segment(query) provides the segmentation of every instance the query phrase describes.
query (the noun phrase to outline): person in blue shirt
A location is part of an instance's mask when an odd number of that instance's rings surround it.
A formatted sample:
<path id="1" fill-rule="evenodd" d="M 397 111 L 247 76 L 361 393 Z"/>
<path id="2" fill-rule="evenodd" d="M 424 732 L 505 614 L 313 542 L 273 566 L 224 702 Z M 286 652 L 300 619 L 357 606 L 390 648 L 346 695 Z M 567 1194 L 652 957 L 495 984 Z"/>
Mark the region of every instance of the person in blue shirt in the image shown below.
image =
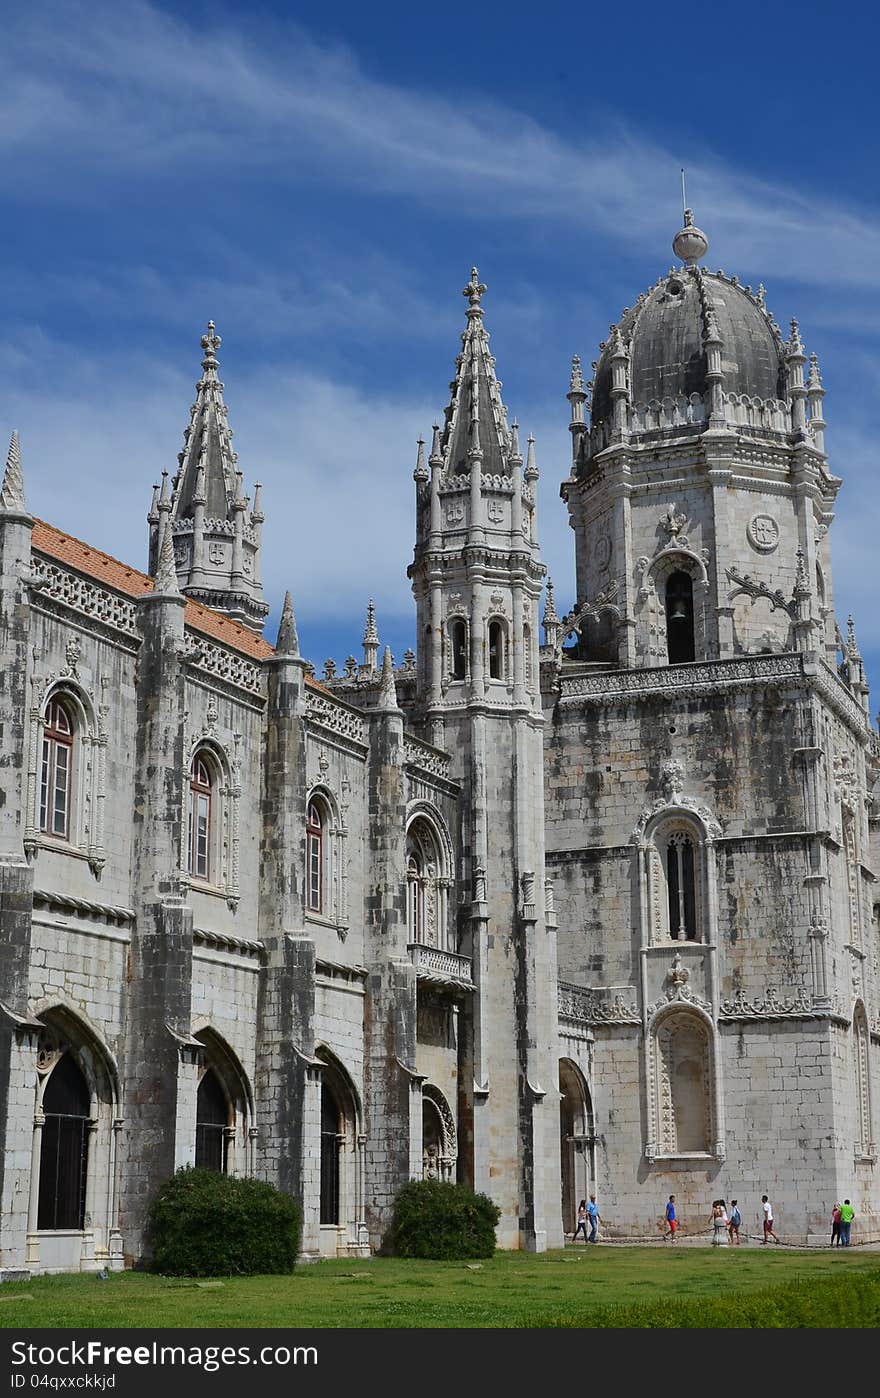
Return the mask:
<path id="1" fill-rule="evenodd" d="M 601 1220 L 601 1216 L 598 1210 L 595 1194 L 591 1194 L 589 1203 L 587 1206 L 587 1214 L 589 1219 L 591 1231 L 588 1242 L 595 1243 L 597 1240 L 597 1225 Z"/>
<path id="2" fill-rule="evenodd" d="M 669 1237 L 673 1244 L 676 1240 L 676 1235 L 678 1224 L 675 1206 L 675 1195 L 671 1193 L 665 1208 L 665 1214 L 667 1230 L 664 1234 L 664 1238 Z"/>

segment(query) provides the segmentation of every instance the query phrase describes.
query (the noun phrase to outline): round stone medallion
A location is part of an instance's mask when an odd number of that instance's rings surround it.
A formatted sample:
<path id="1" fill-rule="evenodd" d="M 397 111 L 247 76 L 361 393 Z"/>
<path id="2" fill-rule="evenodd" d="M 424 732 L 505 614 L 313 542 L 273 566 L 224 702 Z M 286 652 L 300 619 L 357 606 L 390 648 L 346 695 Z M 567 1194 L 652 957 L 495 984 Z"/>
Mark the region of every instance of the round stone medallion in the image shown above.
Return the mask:
<path id="1" fill-rule="evenodd" d="M 760 552 L 768 553 L 774 550 L 778 544 L 780 533 L 779 525 L 772 515 L 765 513 L 756 513 L 748 524 L 747 533 L 749 541 L 754 548 Z"/>
<path id="2" fill-rule="evenodd" d="M 595 549 L 595 560 L 600 571 L 604 571 L 608 569 L 610 563 L 611 553 L 611 542 L 610 538 L 607 534 L 603 534 L 597 539 Z"/>

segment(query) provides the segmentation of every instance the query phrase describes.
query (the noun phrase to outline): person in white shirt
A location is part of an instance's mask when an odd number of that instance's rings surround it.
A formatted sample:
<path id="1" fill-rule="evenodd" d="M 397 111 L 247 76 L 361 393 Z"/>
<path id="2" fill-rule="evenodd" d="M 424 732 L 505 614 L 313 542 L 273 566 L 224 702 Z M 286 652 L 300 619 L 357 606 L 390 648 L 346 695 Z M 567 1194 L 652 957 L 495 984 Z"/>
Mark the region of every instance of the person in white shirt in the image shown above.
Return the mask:
<path id="1" fill-rule="evenodd" d="M 777 1245 L 780 1241 L 773 1228 L 773 1216 L 772 1207 L 766 1194 L 762 1196 L 763 1214 L 763 1244 L 767 1244 L 771 1236 Z"/>

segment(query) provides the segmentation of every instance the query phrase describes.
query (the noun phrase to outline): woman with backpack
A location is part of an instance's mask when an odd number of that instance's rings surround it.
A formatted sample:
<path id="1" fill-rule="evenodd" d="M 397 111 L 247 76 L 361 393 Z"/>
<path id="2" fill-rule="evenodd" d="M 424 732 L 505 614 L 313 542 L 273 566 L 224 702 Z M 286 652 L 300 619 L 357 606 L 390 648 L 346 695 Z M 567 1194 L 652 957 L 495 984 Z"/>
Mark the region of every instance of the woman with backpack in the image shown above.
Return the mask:
<path id="1" fill-rule="evenodd" d="M 731 1211 L 728 1223 L 728 1231 L 730 1243 L 740 1245 L 740 1239 L 741 1213 L 736 1199 L 731 1199 Z"/>

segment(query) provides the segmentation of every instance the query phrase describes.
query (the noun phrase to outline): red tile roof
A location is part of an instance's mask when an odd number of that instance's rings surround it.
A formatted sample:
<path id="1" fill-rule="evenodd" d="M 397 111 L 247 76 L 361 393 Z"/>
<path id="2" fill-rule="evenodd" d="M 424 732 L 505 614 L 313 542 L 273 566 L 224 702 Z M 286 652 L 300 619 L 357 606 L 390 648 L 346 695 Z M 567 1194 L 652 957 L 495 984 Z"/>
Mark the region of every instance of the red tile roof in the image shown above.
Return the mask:
<path id="1" fill-rule="evenodd" d="M 154 585 L 151 577 L 38 519 L 33 528 L 32 545 L 35 550 L 68 566 L 90 578 L 103 583 L 121 593 L 136 598 L 152 592 Z M 192 629 L 257 660 L 262 660 L 274 654 L 274 647 L 239 623 L 191 599 L 186 599 L 185 624 Z"/>

